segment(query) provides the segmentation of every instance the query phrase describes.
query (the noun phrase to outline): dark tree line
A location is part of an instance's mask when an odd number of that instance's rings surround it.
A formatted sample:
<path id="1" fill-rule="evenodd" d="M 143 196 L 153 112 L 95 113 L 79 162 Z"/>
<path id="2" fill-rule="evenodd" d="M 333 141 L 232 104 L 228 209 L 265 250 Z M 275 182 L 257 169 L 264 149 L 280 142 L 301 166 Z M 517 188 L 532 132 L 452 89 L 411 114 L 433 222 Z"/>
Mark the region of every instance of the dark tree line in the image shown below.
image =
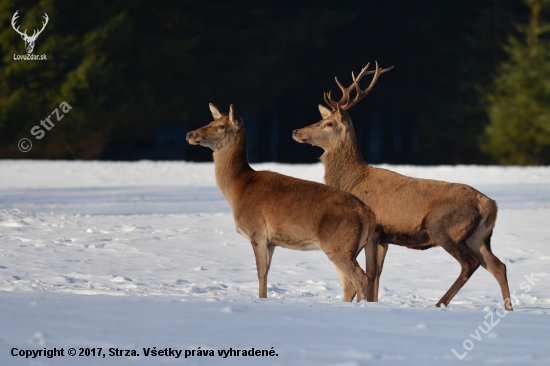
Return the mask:
<path id="1" fill-rule="evenodd" d="M 373 91 L 350 112 L 368 162 L 437 164 L 442 163 L 491 163 L 490 154 L 480 149 L 480 140 L 489 121 L 481 95 L 507 54 L 503 49 L 509 34 L 515 32 L 512 22 L 527 22 L 530 10 L 517 0 L 466 0 L 447 2 L 433 0 L 403 1 L 234 1 L 136 1 L 0 0 L 0 46 L 3 55 L 0 65 L 0 158 L 161 159 L 210 160 L 208 149 L 188 148 L 184 139 L 185 132 L 211 120 L 208 108 L 209 101 L 226 111 L 232 102 L 242 115 L 250 142 L 250 161 L 313 162 L 320 154 L 320 150 L 292 142 L 291 131 L 321 119 L 316 105 L 323 102 L 323 92 L 331 90 L 338 96 L 334 75 L 345 84 L 351 82 L 351 71 L 357 72 L 369 61 L 378 61 L 381 67 L 395 65 L 395 69 L 381 76 Z M 11 18 L 19 10 L 21 29 L 40 28 L 44 11 L 49 15 L 49 23 L 37 40 L 34 53 L 47 55 L 48 61 L 13 61 L 13 54 L 25 54 L 22 39 L 11 27 Z M 63 101 L 73 106 L 70 112 L 38 141 L 28 132 Z M 18 150 L 17 141 L 24 136 L 31 139 L 34 148 L 26 154 Z"/>

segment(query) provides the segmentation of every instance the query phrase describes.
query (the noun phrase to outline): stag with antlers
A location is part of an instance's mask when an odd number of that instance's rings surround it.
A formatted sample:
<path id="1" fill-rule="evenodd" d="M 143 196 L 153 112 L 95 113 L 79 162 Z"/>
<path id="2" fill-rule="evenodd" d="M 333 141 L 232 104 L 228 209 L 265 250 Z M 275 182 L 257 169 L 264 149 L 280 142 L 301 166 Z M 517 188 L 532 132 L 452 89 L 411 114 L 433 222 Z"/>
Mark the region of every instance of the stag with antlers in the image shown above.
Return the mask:
<path id="1" fill-rule="evenodd" d="M 23 32 L 19 31 L 19 26 L 16 27 L 16 21 L 19 16 L 17 10 L 16 13 L 13 15 L 11 23 L 14 30 L 19 34 L 20 34 L 25 43 L 25 48 L 28 54 L 32 53 L 34 48 L 35 42 L 37 38 L 42 32 L 45 28 L 49 20 L 48 14 L 44 13 L 45 22 L 42 22 L 43 26 L 41 30 L 34 29 L 33 34 L 30 36 L 27 35 L 27 29 Z"/>
<path id="2" fill-rule="evenodd" d="M 368 64 L 357 77 L 352 73 L 353 84 L 346 88 L 336 79 L 337 84 L 343 93 L 342 98 L 337 102 L 332 99 L 330 92 L 324 94 L 325 101 L 331 109 L 318 105 L 323 120 L 293 132 L 293 137 L 297 142 L 315 145 L 325 149 L 321 159 L 325 166 L 325 180 L 327 184 L 352 193 L 372 209 L 381 228 L 378 247 L 378 275 L 375 281 L 376 298 L 378 294 L 379 278 L 389 243 L 416 249 L 427 249 L 439 245 L 458 261 L 461 266 L 460 275 L 437 304 L 447 306 L 480 265 L 489 271 L 499 282 L 506 309 L 512 310 L 505 266 L 492 252 L 490 242 L 497 215 L 497 203 L 468 185 L 408 177 L 385 169 L 368 166 L 361 155 L 352 122 L 347 112 L 371 91 L 381 74 L 394 68 L 381 69 L 376 62 L 376 70 L 367 72 Z M 358 86 L 362 76 L 373 73 L 373 78 L 368 88 L 363 90 Z M 355 90 L 355 98 L 350 97 Z"/>

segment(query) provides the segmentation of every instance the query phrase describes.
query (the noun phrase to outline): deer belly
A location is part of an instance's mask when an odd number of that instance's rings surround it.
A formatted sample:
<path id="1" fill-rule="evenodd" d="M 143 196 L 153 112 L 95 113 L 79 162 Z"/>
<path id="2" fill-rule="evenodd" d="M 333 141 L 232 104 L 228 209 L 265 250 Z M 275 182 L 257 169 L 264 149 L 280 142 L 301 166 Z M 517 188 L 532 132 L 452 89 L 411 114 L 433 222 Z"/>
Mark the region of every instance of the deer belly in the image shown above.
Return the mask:
<path id="1" fill-rule="evenodd" d="M 320 250 L 320 248 L 317 242 L 315 241 L 311 241 L 309 242 L 305 242 L 301 243 L 299 247 L 295 249 L 303 251 Z"/>
<path id="2" fill-rule="evenodd" d="M 283 233 L 279 232 L 274 235 L 270 235 L 269 242 L 275 245 L 286 248 L 290 249 L 303 251 L 320 250 L 320 247 L 317 240 L 306 238 L 297 238 L 290 235 L 286 235 Z"/>
<path id="3" fill-rule="evenodd" d="M 424 247 L 428 248 L 436 245 L 431 239 L 429 235 L 425 230 L 421 230 L 415 231 L 408 233 L 393 231 L 389 231 L 383 233 L 380 238 L 380 242 L 385 243 L 390 243 L 410 247 L 410 248 L 419 246 L 419 248 Z"/>

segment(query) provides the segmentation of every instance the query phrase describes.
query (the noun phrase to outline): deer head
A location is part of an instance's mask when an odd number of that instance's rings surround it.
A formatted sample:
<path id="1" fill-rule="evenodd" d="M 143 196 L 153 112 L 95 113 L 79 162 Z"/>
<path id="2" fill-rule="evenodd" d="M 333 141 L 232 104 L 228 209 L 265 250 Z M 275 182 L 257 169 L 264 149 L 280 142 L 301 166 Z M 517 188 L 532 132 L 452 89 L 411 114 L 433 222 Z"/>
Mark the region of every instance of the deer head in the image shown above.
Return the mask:
<path id="1" fill-rule="evenodd" d="M 41 30 L 34 30 L 32 36 L 29 36 L 26 34 L 27 30 L 23 32 L 19 31 L 19 25 L 16 29 L 16 20 L 19 16 L 17 10 L 12 19 L 11 23 L 14 30 L 19 34 L 20 34 L 25 43 L 25 46 L 27 53 L 32 53 L 37 38 L 41 33 L 44 29 L 47 24 L 49 19 L 46 12 L 44 16 L 45 21 Z"/>
<path id="2" fill-rule="evenodd" d="M 227 146 L 232 144 L 238 133 L 242 128 L 243 124 L 242 118 L 237 113 L 231 104 L 230 109 L 229 116 L 219 111 L 217 107 L 210 103 L 209 107 L 213 116 L 214 120 L 208 124 L 196 130 L 187 133 L 186 138 L 190 145 L 199 145 L 208 147 L 215 151 L 220 150 Z"/>
<path id="3" fill-rule="evenodd" d="M 353 83 L 345 89 L 336 77 L 335 80 L 342 92 L 342 98 L 337 103 L 332 99 L 331 92 L 324 93 L 324 97 L 326 104 L 332 109 L 330 110 L 321 104 L 318 106 L 323 120 L 309 126 L 293 131 L 293 138 L 300 143 L 309 143 L 320 147 L 326 150 L 330 150 L 344 143 L 349 135 L 354 133 L 350 118 L 346 111 L 356 104 L 371 91 L 382 73 L 392 70 L 393 66 L 385 69 L 379 68 L 377 62 L 375 62 L 376 67 L 374 71 L 367 71 L 370 62 L 363 68 L 356 78 L 352 71 L 352 77 Z M 363 76 L 368 74 L 374 74 L 373 78 L 368 88 L 363 91 L 359 86 L 359 82 Z M 355 90 L 355 96 L 352 100 L 351 93 Z"/>

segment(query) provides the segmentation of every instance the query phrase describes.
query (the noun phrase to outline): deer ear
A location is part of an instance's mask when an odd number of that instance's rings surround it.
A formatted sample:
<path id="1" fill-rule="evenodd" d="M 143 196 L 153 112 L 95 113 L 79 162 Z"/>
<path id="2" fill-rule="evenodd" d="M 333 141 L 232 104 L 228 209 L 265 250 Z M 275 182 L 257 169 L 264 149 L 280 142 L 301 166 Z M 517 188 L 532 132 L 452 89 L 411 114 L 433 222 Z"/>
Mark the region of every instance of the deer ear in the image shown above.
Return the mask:
<path id="1" fill-rule="evenodd" d="M 229 117 L 230 121 L 234 124 L 233 125 L 239 129 L 243 126 L 243 122 L 242 119 L 238 113 L 237 113 L 232 104 L 230 106 Z"/>
<path id="2" fill-rule="evenodd" d="M 219 118 L 223 115 L 216 106 L 211 103 L 209 103 L 209 107 L 211 112 L 214 119 L 218 119 Z"/>
<path id="3" fill-rule="evenodd" d="M 320 104 L 319 103 L 318 107 L 322 117 L 324 119 L 328 118 L 332 113 L 329 109 L 324 106 Z"/>

